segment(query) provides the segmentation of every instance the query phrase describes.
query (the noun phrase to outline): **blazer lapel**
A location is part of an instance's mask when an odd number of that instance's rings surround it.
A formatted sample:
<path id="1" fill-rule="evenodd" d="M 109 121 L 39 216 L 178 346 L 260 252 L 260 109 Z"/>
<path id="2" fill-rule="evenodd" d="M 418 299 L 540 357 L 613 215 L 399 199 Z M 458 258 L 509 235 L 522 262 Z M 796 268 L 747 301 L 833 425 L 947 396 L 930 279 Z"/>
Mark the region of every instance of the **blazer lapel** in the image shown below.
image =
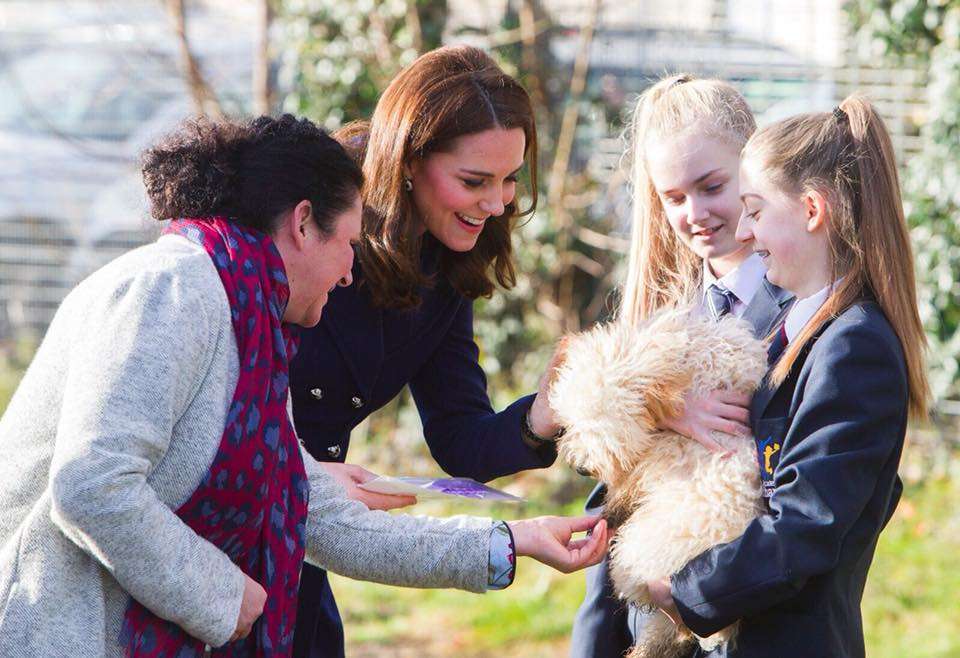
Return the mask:
<path id="1" fill-rule="evenodd" d="M 829 320 L 811 337 L 793 364 L 789 375 L 780 387 L 771 388 L 768 379 L 771 371 L 776 361 L 771 362 L 770 367 L 761 384 L 751 400 L 750 411 L 751 424 L 762 417 L 773 398 L 780 389 L 788 385 L 793 386 L 796 378 L 803 367 L 812 348 L 815 343 L 833 321 Z M 780 354 L 774 356 L 779 359 Z M 787 346 L 785 344 L 780 352 Z"/>
<path id="2" fill-rule="evenodd" d="M 327 306 L 322 315 L 322 322 L 329 331 L 361 390 L 365 395 L 369 396 L 378 377 L 384 358 L 383 327 L 383 315 L 381 310 L 374 307 L 364 287 L 358 269 L 354 267 L 354 283 L 349 287 L 337 289 L 330 294 Z"/>
<path id="3" fill-rule="evenodd" d="M 750 323 L 758 337 L 765 337 L 770 334 L 784 316 L 794 298 L 792 294 L 772 284 L 764 276 L 762 283 L 744 312 L 742 318 Z"/>

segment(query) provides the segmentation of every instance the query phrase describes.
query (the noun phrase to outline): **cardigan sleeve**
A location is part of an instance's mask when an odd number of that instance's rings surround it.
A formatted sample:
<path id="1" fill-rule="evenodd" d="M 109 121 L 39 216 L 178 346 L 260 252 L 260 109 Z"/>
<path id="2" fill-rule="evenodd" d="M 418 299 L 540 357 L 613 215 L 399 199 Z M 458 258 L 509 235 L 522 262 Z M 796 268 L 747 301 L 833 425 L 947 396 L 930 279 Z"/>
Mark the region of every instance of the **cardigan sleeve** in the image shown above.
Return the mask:
<path id="1" fill-rule="evenodd" d="M 487 590 L 491 524 L 491 519 L 463 516 L 440 519 L 369 510 L 362 503 L 349 499 L 340 484 L 302 447 L 301 451 L 310 484 L 309 509 L 306 533 L 306 560 L 317 566 L 351 578 L 401 586 L 428 588 L 457 588 L 474 592 Z"/>
<path id="2" fill-rule="evenodd" d="M 53 521 L 67 537 L 100 563 L 132 597 L 161 618 L 174 622 L 191 635 L 215 647 L 224 644 L 235 630 L 244 586 L 243 572 L 221 551 L 190 529 L 158 496 L 146 479 L 165 454 L 178 420 L 208 374 L 219 324 L 212 321 L 208 291 L 194 279 L 168 271 L 138 273 L 101 295 L 81 314 L 68 356 L 67 380 L 50 471 Z"/>
<path id="3" fill-rule="evenodd" d="M 707 636 L 744 617 L 755 615 L 795 595 L 809 579 L 828 572 L 837 566 L 845 540 L 875 496 L 889 496 L 896 486 L 896 470 L 894 462 L 898 460 L 906 426 L 907 386 L 902 354 L 894 336 L 869 325 L 850 323 L 828 338 L 824 334 L 808 358 L 809 372 L 803 388 L 803 397 L 784 438 L 780 461 L 774 472 L 775 489 L 770 500 L 770 512 L 754 520 L 737 540 L 711 548 L 695 558 L 672 577 L 672 594 L 685 624 L 699 636 Z M 885 515 L 871 521 L 882 527 Z"/>
<path id="4" fill-rule="evenodd" d="M 479 364 L 479 350 L 473 336 L 473 303 L 463 299 L 447 334 L 435 352 L 409 384 L 423 423 L 425 437 L 432 455 L 443 470 L 452 475 L 486 481 L 523 470 L 550 466 L 556 459 L 556 447 L 551 444 L 535 449 L 526 445 L 521 438 L 521 421 L 533 402 L 534 395 L 525 396 L 498 413 L 493 410 L 487 392 L 486 376 Z"/>

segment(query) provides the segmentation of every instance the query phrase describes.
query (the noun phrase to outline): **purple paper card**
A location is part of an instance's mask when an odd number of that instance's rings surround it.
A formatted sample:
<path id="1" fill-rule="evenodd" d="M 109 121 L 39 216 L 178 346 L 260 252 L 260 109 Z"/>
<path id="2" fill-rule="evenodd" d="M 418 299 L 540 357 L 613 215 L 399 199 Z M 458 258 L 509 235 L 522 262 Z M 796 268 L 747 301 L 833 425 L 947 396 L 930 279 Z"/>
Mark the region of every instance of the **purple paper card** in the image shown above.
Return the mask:
<path id="1" fill-rule="evenodd" d="M 398 477 L 381 476 L 358 486 L 364 489 L 380 493 L 391 494 L 408 494 L 420 497 L 434 498 L 448 496 L 463 497 L 478 500 L 490 500 L 502 502 L 523 502 L 522 498 L 512 495 L 469 478 L 444 478 Z"/>

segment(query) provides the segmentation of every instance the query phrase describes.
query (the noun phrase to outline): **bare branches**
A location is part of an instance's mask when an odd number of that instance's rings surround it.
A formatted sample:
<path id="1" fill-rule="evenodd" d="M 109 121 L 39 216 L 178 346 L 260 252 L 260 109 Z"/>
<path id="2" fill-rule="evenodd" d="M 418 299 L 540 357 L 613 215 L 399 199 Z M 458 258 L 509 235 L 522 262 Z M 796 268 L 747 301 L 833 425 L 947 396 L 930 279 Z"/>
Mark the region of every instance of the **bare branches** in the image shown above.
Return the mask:
<path id="1" fill-rule="evenodd" d="M 257 27 L 254 46 L 254 64 L 252 74 L 253 105 L 255 114 L 263 115 L 271 113 L 275 103 L 275 85 L 272 73 L 272 61 L 269 36 L 274 17 L 274 11 L 270 0 L 259 0 L 257 16 Z"/>
<path id="2" fill-rule="evenodd" d="M 178 41 L 182 65 L 187 84 L 198 113 L 218 119 L 224 118 L 224 112 L 214 92 L 203 76 L 196 58 L 191 49 L 187 35 L 184 0 L 164 0 Z"/>

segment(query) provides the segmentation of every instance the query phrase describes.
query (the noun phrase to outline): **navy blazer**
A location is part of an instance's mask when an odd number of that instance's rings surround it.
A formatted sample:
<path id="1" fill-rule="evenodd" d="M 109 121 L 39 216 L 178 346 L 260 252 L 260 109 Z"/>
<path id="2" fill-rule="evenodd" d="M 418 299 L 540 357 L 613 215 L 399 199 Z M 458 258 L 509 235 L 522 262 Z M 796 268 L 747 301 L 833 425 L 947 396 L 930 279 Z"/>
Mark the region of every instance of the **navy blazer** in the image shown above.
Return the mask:
<path id="1" fill-rule="evenodd" d="M 615 594 L 608 573 L 608 565 L 606 560 L 587 570 L 587 584 L 584 600 L 579 609 L 574 623 L 571 641 L 571 658 L 601 658 L 624 655 L 633 644 L 638 630 L 647 617 L 632 607 L 628 609 Z M 757 337 L 767 337 L 781 320 L 794 298 L 792 294 L 774 285 L 765 278 L 741 317 L 750 324 Z M 601 506 L 606 492 L 605 486 L 599 484 L 590 495 L 586 504 L 587 511 Z"/>
<path id="2" fill-rule="evenodd" d="M 484 481 L 523 470 L 551 466 L 557 455 L 551 444 L 534 451 L 520 437 L 521 419 L 532 403 L 533 395 L 521 398 L 497 414 L 492 409 L 473 331 L 473 304 L 439 276 L 435 286 L 422 290 L 422 305 L 410 310 L 376 309 L 364 284 L 359 262 L 354 262 L 352 286 L 335 290 L 330 296 L 318 326 L 302 332 L 299 350 L 290 367 L 294 422 L 298 435 L 310 454 L 320 461 L 345 461 L 352 429 L 377 409 L 388 403 L 408 384 L 422 420 L 426 442 L 435 461 L 448 474 Z M 294 656 L 343 656 L 342 627 L 324 572 L 309 565 L 303 565 Z M 424 271 L 435 271 L 440 245 L 429 237 L 424 246 Z"/>
<path id="3" fill-rule="evenodd" d="M 741 619 L 741 628 L 734 647 L 721 647 L 708 656 L 732 658 L 807 658 L 811 657 L 862 658 L 865 654 L 860 606 L 867 575 L 880 532 L 894 511 L 902 489 L 897 472 L 907 424 L 909 391 L 902 345 L 877 304 L 862 301 L 850 307 L 818 333 L 783 384 L 777 388 L 763 387 L 752 400 L 751 421 L 758 442 L 768 447 L 773 488 L 767 513 L 754 520 L 737 540 L 706 550 L 672 577 L 672 594 L 687 627 L 705 637 Z"/>

